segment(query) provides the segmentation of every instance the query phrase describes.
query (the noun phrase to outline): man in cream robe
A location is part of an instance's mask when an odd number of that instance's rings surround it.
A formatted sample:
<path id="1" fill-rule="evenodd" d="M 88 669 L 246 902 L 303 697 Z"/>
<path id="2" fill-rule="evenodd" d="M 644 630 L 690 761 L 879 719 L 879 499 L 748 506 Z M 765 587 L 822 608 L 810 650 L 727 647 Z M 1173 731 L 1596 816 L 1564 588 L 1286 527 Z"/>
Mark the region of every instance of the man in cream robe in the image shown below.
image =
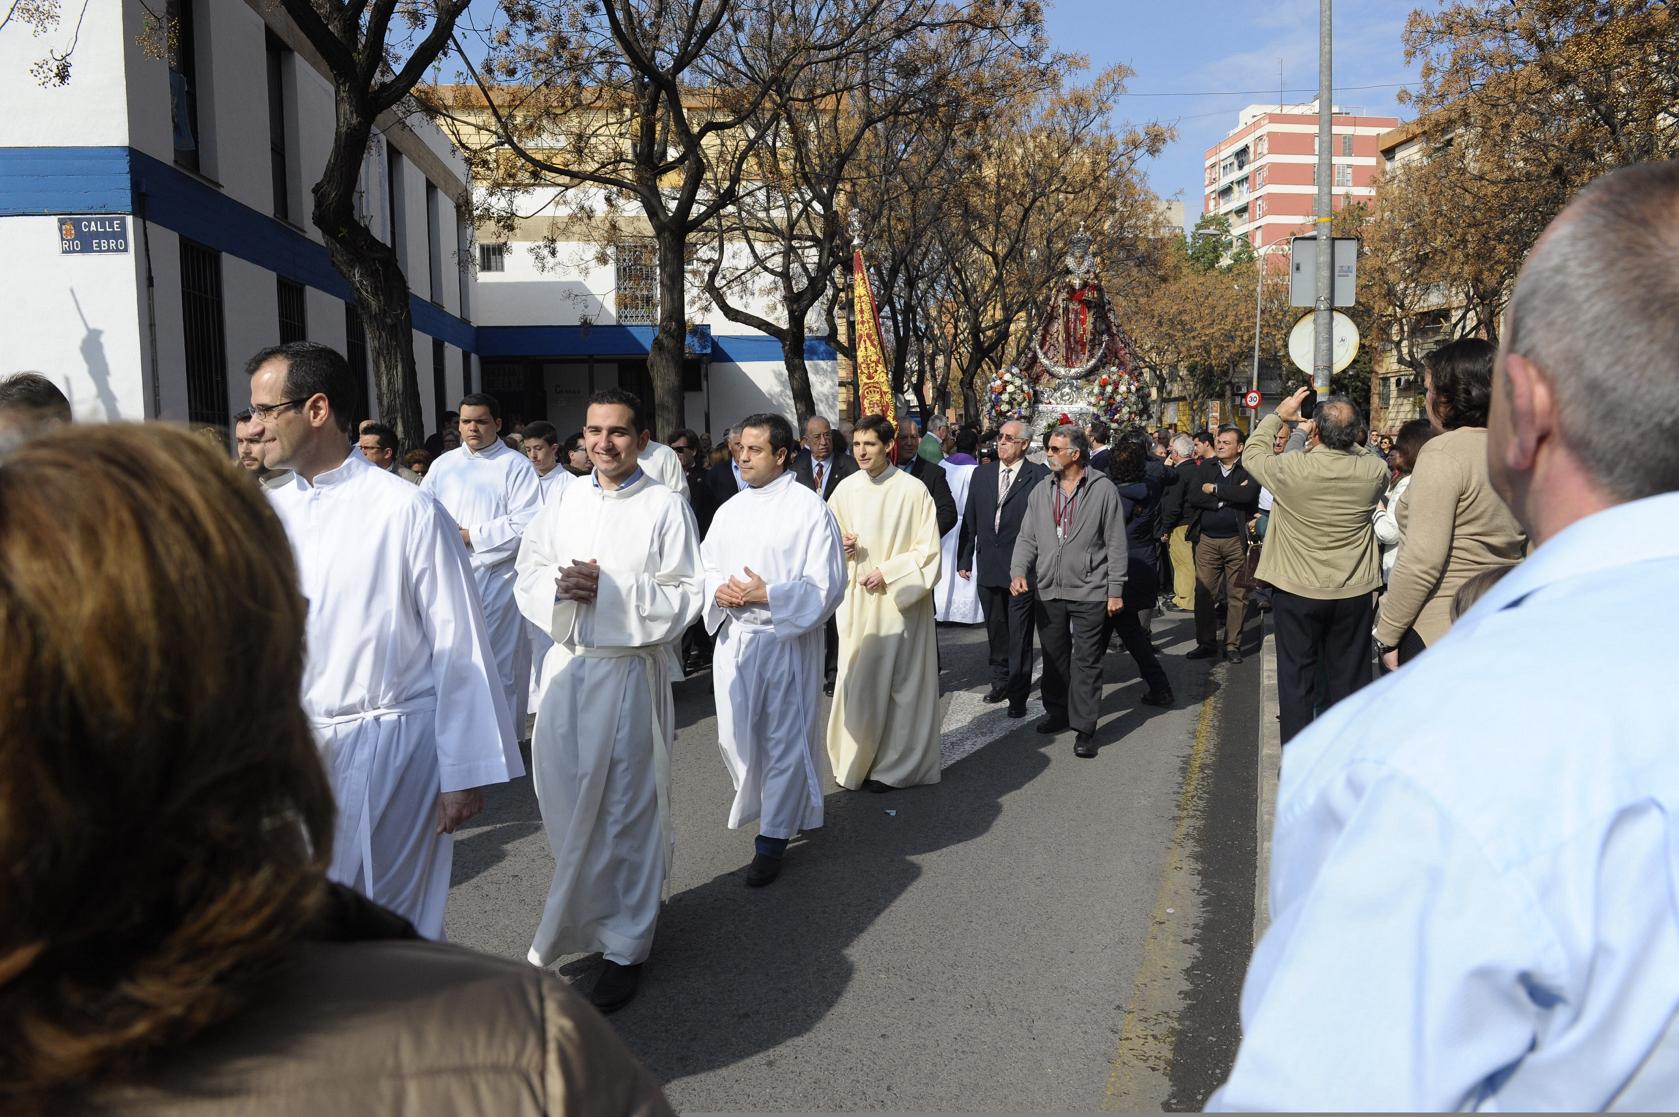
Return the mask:
<path id="1" fill-rule="evenodd" d="M 853 453 L 860 470 L 838 485 L 828 503 L 839 526 L 847 558 L 847 593 L 837 615 L 840 644 L 838 675 L 828 728 L 827 745 L 836 780 L 843 788 L 882 791 L 940 780 L 937 647 L 932 592 L 940 573 L 940 541 L 934 504 L 925 484 L 891 464 L 887 454 L 894 441 L 892 424 L 877 415 L 859 421 L 853 433 Z"/>
<path id="2" fill-rule="evenodd" d="M 668 756 L 675 732 L 671 680 L 679 671 L 675 646 L 701 609 L 700 547 L 688 500 L 646 475 L 636 460 L 647 434 L 640 401 L 614 389 L 591 397 L 584 434 L 596 471 L 558 491 L 527 530 L 517 561 L 518 607 L 556 641 L 545 665 L 532 748 L 534 782 L 556 868 L 528 959 L 545 966 L 567 953 L 601 951 L 605 960 L 588 998 L 602 1011 L 613 1011 L 633 998 L 650 946 L 672 851 Z"/>
<path id="3" fill-rule="evenodd" d="M 267 493 L 292 542 L 303 594 L 309 602 L 303 705 L 314 727 L 339 810 L 328 876 L 403 915 L 426 937 L 441 939 L 452 864 L 452 830 L 482 808 L 481 787 L 523 775 L 511 719 L 499 685 L 475 586 L 456 527 L 433 497 L 349 449 L 338 423 L 360 391 L 342 355 L 314 343 L 296 343 L 257 353 L 250 363 L 252 432 L 266 468 L 293 471 Z"/>
<path id="4" fill-rule="evenodd" d="M 508 447 L 500 438 L 499 402 L 488 394 L 472 394 L 462 399 L 459 416 L 462 445 L 441 455 L 427 472 L 420 487 L 434 495 L 453 518 L 467 547 L 494 653 L 497 671 L 518 735 L 523 736 L 527 701 L 530 647 L 513 593 L 514 561 L 523 532 L 542 504 L 540 484 L 534 467 L 523 454 Z"/>
<path id="5" fill-rule="evenodd" d="M 790 468 L 796 442 L 791 424 L 781 415 L 759 414 L 743 420 L 739 466 L 748 487 L 720 508 L 701 547 L 705 577 L 703 622 L 717 640 L 712 663 L 720 749 L 737 791 L 727 823 L 734 830 L 756 819 L 759 832 L 745 882 L 754 887 L 769 884 L 778 876 L 787 842 L 801 831 L 821 827 L 828 766 L 819 718 L 825 626 L 845 591 L 845 561 L 837 524 L 821 497 L 800 483 Z"/>

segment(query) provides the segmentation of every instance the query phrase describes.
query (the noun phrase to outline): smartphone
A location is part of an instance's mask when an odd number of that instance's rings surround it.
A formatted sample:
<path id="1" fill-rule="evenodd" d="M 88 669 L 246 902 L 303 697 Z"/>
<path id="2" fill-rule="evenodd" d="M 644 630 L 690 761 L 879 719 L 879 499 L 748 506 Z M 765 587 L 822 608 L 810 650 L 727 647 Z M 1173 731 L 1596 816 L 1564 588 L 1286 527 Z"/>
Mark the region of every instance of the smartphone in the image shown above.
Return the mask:
<path id="1" fill-rule="evenodd" d="M 1302 418 L 1312 418 L 1318 399 L 1318 392 L 1314 389 L 1310 389 L 1303 399 L 1300 408 L 1300 414 Z"/>

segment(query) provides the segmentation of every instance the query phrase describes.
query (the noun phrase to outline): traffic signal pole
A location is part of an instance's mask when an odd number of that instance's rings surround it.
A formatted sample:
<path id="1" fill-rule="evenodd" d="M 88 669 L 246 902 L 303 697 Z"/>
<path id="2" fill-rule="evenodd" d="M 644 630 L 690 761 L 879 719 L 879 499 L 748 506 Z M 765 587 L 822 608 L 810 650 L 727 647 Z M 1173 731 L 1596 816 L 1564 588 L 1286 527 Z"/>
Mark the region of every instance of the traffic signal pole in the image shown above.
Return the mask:
<path id="1" fill-rule="evenodd" d="M 1332 0 L 1320 0 L 1320 71 L 1315 233 L 1317 250 L 1314 313 L 1313 385 L 1321 397 L 1328 394 L 1333 368 L 1333 286 L 1334 270 L 1332 227 L 1332 147 Z"/>

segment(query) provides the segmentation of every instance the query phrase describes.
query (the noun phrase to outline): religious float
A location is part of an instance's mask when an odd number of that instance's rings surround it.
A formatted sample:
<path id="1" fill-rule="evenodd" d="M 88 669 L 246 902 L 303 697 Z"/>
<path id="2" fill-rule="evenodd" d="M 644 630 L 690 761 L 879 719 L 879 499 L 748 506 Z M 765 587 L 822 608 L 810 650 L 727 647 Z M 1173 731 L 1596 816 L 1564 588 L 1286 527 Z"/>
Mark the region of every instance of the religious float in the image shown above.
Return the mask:
<path id="1" fill-rule="evenodd" d="M 1145 423 L 1150 403 L 1130 347 L 1115 322 L 1112 307 L 1101 285 L 1091 239 L 1081 227 L 1071 240 L 1066 260 L 1067 276 L 1048 307 L 1023 354 L 988 385 L 994 422 L 1025 419 L 1037 433 L 1065 420 L 1084 426 L 1097 417 L 1119 428 Z"/>

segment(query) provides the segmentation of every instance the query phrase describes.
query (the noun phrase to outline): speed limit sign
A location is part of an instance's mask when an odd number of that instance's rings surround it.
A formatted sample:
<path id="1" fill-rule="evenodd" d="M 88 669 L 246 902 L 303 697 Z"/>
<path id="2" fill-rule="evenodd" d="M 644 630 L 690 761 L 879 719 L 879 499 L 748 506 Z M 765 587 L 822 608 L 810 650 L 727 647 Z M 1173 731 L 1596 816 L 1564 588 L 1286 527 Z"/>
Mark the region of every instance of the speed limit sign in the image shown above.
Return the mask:
<path id="1" fill-rule="evenodd" d="M 1250 390 L 1243 396 L 1243 403 L 1246 408 L 1252 409 L 1256 409 L 1260 406 L 1262 399 L 1260 392 L 1256 390 Z"/>

